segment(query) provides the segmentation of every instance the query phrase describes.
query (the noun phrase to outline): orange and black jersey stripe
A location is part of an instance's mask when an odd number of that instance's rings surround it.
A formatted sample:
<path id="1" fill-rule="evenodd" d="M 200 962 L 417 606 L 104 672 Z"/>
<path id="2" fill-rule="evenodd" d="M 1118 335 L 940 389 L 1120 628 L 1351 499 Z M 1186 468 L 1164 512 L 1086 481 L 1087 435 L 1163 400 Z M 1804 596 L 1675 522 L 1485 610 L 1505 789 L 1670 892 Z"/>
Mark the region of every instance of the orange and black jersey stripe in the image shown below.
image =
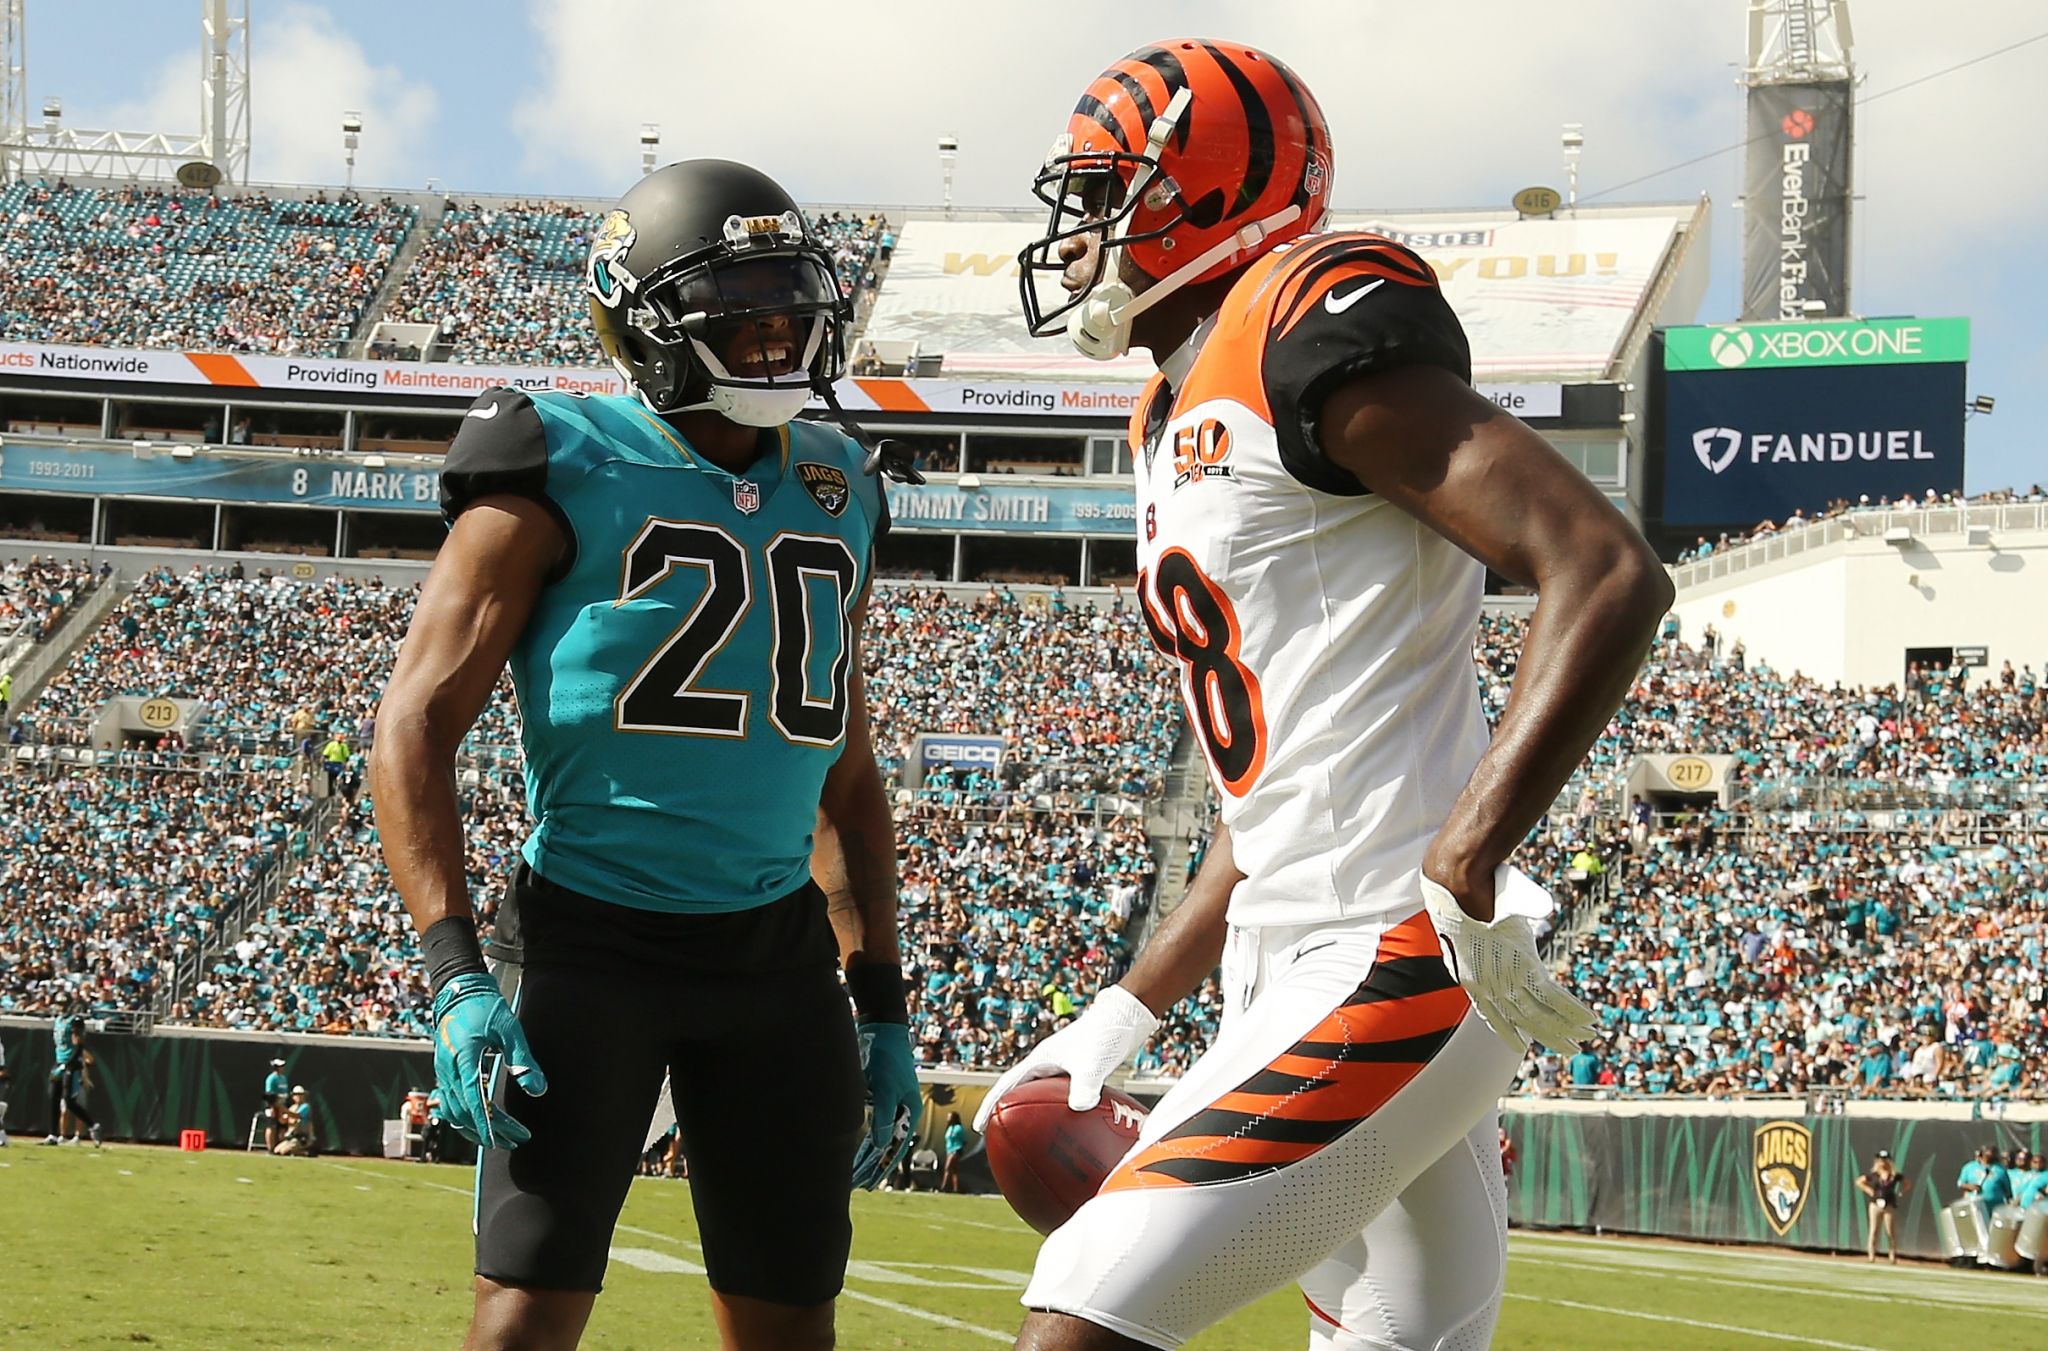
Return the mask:
<path id="1" fill-rule="evenodd" d="M 1222 1184 L 1271 1173 L 1307 1158 L 1367 1120 L 1422 1070 L 1447 1045 L 1470 1005 L 1441 957 L 1437 937 L 1425 914 L 1419 914 L 1386 931 L 1370 973 L 1327 1017 L 1263 1068 L 1121 1163 L 1102 1190 Z"/>
<path id="2" fill-rule="evenodd" d="M 1357 375 L 1419 364 L 1436 365 L 1470 381 L 1471 352 L 1461 323 L 1444 298 L 1430 265 L 1406 247 L 1374 234 L 1343 232 L 1312 236 L 1253 265 L 1234 286 L 1183 388 L 1175 392 L 1171 406 L 1182 410 L 1217 397 L 1237 401 L 1274 428 L 1280 458 L 1290 473 L 1304 485 L 1333 494 L 1359 495 L 1369 490 L 1321 452 L 1316 426 L 1323 400 L 1342 382 Z M 1151 424 L 1166 421 L 1152 398 L 1144 398 L 1134 418 L 1132 442 L 1139 447 Z"/>

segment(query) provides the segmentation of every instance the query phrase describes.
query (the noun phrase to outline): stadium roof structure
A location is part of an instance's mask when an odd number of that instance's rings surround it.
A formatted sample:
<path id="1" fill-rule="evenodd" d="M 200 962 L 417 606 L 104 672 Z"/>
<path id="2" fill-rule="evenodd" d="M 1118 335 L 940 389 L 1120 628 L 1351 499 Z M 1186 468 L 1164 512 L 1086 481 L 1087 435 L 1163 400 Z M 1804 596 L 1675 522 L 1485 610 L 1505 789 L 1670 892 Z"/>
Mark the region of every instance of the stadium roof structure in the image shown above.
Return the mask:
<path id="1" fill-rule="evenodd" d="M 1706 283 L 1709 204 L 1704 201 L 1582 208 L 1545 218 L 1524 218 L 1512 210 L 1464 209 L 1338 211 L 1335 228 L 1370 230 L 1406 244 L 1430 261 L 1472 339 L 1475 378 L 1488 381 L 1582 382 L 1621 378 L 1654 327 L 1692 321 Z M 1043 232 L 1043 213 L 911 213 L 905 221 L 862 340 L 886 365 L 916 364 L 919 373 L 967 377 L 1144 379 L 1153 368 L 1143 355 L 1106 363 L 1083 359 L 1062 341 L 1031 339 L 1019 320 L 1017 253 Z"/>

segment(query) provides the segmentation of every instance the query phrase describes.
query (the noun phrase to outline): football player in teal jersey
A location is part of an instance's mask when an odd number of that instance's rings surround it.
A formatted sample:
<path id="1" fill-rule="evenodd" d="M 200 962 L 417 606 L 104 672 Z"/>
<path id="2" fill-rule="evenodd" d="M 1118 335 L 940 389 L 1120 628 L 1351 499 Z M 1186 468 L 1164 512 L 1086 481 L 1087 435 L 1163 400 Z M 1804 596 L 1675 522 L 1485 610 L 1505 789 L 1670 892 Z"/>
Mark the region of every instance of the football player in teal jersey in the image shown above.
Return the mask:
<path id="1" fill-rule="evenodd" d="M 611 1236 L 666 1073 L 671 1082 L 718 1325 L 727 1349 L 829 1347 L 850 1239 L 847 1190 L 885 1177 L 920 1117 L 896 938 L 895 844 L 888 803 L 871 748 L 858 642 L 876 544 L 887 526 L 882 453 L 796 414 L 841 373 L 850 314 L 826 254 L 788 194 L 759 171 L 724 161 L 686 161 L 643 177 L 594 232 L 586 279 L 599 340 L 632 393 L 589 397 L 499 389 L 468 410 L 441 476 L 450 534 L 430 574 L 381 707 L 371 776 L 379 830 L 394 881 L 419 931 L 434 997 L 437 1079 L 445 1120 L 478 1144 L 476 1298 L 468 1348 L 575 1347 L 601 1285 Z M 467 893 L 454 771 L 458 747 L 509 662 L 519 702 L 533 830 L 498 914 L 487 970 Z M 802 1087 L 801 1111 L 760 1092 L 770 1074 Z"/>

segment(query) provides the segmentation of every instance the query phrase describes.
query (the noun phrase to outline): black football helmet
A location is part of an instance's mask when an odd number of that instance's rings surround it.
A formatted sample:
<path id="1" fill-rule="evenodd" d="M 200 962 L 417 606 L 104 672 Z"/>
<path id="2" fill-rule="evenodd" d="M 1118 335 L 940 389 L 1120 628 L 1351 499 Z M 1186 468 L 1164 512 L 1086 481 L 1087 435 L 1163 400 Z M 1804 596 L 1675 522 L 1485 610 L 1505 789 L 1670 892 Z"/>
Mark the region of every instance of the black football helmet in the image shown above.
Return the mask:
<path id="1" fill-rule="evenodd" d="M 643 177 L 600 222 L 591 243 L 585 279 L 596 333 L 605 353 L 649 408 L 662 414 L 708 408 L 745 425 L 777 426 L 793 418 L 815 390 L 842 375 L 853 307 L 841 294 L 829 254 L 790 195 L 765 173 L 735 162 L 703 159 L 673 163 Z M 761 362 L 758 373 L 736 374 L 722 359 L 736 325 L 787 315 L 795 332 L 796 352 Z"/>

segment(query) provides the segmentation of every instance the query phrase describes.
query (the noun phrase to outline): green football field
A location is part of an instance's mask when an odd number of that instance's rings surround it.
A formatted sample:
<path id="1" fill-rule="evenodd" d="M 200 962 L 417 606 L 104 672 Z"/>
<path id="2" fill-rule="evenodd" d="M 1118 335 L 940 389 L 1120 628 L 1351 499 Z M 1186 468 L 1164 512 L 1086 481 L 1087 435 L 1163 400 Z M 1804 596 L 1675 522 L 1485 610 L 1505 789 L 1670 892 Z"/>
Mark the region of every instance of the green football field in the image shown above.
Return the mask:
<path id="1" fill-rule="evenodd" d="M 195 1155 L 154 1148 L 47 1148 L 20 1140 L 0 1154 L 0 1207 L 9 1241 L 0 1257 L 0 1345 L 48 1351 L 142 1345 L 178 1349 L 455 1347 L 467 1319 L 470 1252 L 467 1170 L 358 1160 L 304 1161 L 220 1152 Z M 1517 1232 L 1497 1347 L 1669 1351 L 1768 1345 L 1906 1351 L 1942 1346 L 2048 1346 L 2048 1280 L 1911 1265 L 1870 1267 L 1858 1261 Z M 839 1311 L 840 1347 L 933 1349 L 1007 1345 L 1021 1315 L 1016 1301 L 1037 1241 L 997 1198 L 886 1194 L 856 1197 L 854 1259 Z M 615 1240 L 608 1283 L 584 1345 L 622 1351 L 714 1347 L 686 1183 L 646 1180 L 636 1183 Z M 1250 1308 L 1190 1345 L 1209 1351 L 1262 1351 L 1305 1344 L 1306 1314 L 1298 1296 L 1282 1292 Z"/>

